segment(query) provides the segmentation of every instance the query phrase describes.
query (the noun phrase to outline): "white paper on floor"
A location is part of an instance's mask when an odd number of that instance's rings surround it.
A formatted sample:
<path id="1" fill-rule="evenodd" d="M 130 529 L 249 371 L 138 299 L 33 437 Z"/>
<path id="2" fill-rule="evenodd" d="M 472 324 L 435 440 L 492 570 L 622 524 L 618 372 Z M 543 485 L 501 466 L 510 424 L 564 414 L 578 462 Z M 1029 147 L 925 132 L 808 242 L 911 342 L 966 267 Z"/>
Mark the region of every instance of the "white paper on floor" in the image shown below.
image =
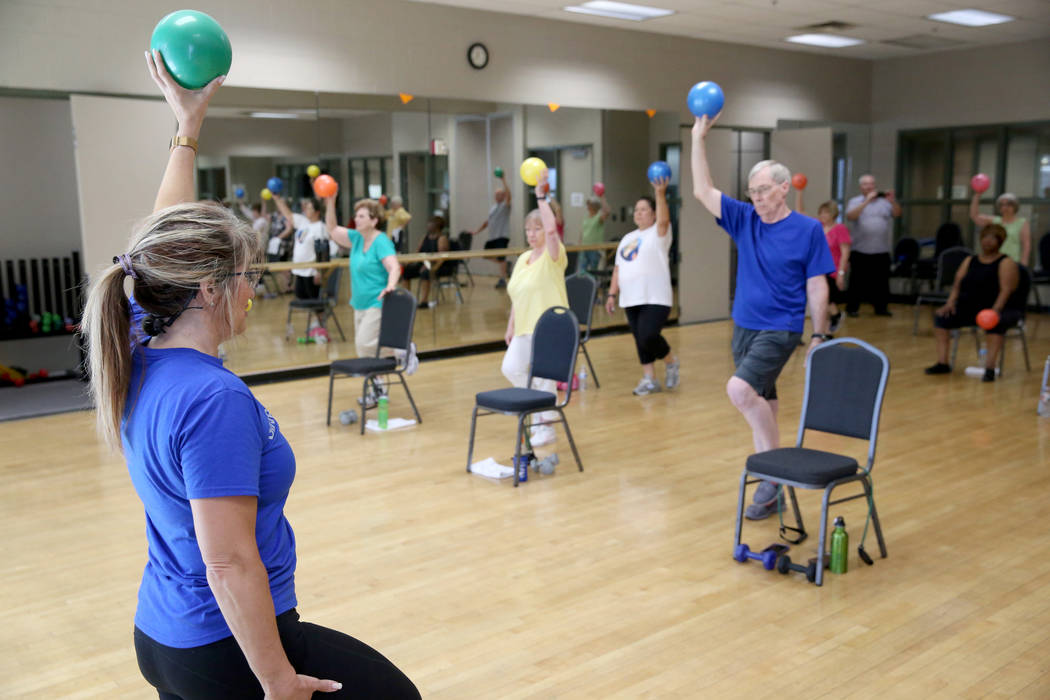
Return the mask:
<path id="1" fill-rule="evenodd" d="M 497 462 L 491 457 L 481 461 L 471 464 L 471 472 L 483 476 L 490 478 L 499 479 L 513 477 L 514 471 L 511 467 L 502 465 Z"/>
<path id="2" fill-rule="evenodd" d="M 378 424 L 378 421 L 374 419 L 367 420 L 365 426 L 367 430 L 379 432 L 385 432 L 390 430 L 394 430 L 407 427 L 416 424 L 416 420 L 412 419 L 394 418 L 388 418 L 388 426 L 386 430 L 381 429 Z"/>

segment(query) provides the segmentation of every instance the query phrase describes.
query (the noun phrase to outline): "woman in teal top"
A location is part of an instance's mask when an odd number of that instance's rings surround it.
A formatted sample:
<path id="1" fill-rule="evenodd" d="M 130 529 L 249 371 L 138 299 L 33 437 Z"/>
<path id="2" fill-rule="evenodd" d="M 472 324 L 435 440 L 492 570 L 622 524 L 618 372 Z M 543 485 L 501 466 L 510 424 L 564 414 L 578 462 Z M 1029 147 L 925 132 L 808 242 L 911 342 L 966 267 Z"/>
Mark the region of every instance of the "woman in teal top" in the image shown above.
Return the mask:
<path id="1" fill-rule="evenodd" d="M 992 224 L 999 224 L 1006 230 L 1007 238 L 1000 248 L 1000 252 L 1006 255 L 1019 264 L 1027 266 L 1031 250 L 1031 235 L 1029 225 L 1025 218 L 1018 216 L 1019 206 L 1019 199 L 1013 193 L 1003 193 L 996 200 L 996 206 L 1001 214 L 997 216 L 981 214 L 979 210 L 980 193 L 974 192 L 970 207 L 970 217 L 979 228 Z"/>
<path id="2" fill-rule="evenodd" d="M 354 207 L 355 230 L 337 225 L 334 196 L 326 200 L 326 226 L 331 239 L 351 251 L 349 265 L 351 280 L 351 293 L 350 304 L 354 310 L 356 351 L 359 357 L 374 357 L 378 344 L 382 303 L 382 298 L 397 287 L 401 272 L 393 243 L 379 228 L 381 209 L 378 202 L 368 199 L 358 201 Z"/>

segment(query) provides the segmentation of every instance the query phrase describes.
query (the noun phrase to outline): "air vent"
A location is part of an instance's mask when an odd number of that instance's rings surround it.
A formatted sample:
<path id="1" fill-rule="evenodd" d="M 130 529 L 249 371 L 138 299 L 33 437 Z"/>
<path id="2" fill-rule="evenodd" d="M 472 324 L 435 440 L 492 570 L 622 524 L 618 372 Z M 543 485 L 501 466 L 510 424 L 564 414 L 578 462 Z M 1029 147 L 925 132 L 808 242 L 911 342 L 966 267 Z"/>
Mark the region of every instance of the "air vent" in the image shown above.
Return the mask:
<path id="1" fill-rule="evenodd" d="M 913 49 L 937 49 L 958 47 L 966 44 L 967 42 L 960 41 L 929 34 L 921 34 L 919 35 L 912 35 L 891 39 L 881 41 L 880 43 L 901 47 Z"/>
<path id="2" fill-rule="evenodd" d="M 795 29 L 799 31 L 812 32 L 821 32 L 842 33 L 856 28 L 856 25 L 850 23 L 839 21 L 828 21 L 820 23 L 797 27 Z"/>

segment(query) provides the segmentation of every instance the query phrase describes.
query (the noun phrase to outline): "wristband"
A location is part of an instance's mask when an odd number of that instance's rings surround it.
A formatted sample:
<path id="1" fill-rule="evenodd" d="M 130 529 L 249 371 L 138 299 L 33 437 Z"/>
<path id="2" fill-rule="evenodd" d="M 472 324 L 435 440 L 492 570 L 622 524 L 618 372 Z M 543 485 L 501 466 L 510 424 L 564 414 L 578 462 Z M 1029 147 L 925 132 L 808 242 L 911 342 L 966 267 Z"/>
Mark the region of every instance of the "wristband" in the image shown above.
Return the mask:
<path id="1" fill-rule="evenodd" d="M 170 142 L 169 149 L 171 151 L 178 147 L 183 146 L 189 147 L 193 150 L 195 155 L 198 153 L 198 142 L 196 138 L 185 136 L 173 136 Z"/>
<path id="2" fill-rule="evenodd" d="M 819 339 L 822 341 L 829 340 L 833 339 L 833 336 L 829 334 L 819 333 L 813 333 L 811 338 L 815 339 Z"/>

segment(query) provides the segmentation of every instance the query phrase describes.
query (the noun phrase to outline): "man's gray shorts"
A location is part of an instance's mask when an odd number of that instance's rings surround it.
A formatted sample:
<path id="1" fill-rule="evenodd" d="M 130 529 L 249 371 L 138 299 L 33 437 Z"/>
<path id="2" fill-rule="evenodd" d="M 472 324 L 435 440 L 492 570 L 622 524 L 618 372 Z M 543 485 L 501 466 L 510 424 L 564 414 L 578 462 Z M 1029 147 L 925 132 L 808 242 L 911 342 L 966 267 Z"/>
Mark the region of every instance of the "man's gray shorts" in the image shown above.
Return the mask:
<path id="1" fill-rule="evenodd" d="M 768 400 L 776 400 L 777 396 L 775 383 L 782 369 L 799 343 L 802 333 L 774 330 L 753 330 L 734 325 L 732 348 L 734 362 L 736 369 L 734 375 L 746 381 L 759 395 Z"/>

